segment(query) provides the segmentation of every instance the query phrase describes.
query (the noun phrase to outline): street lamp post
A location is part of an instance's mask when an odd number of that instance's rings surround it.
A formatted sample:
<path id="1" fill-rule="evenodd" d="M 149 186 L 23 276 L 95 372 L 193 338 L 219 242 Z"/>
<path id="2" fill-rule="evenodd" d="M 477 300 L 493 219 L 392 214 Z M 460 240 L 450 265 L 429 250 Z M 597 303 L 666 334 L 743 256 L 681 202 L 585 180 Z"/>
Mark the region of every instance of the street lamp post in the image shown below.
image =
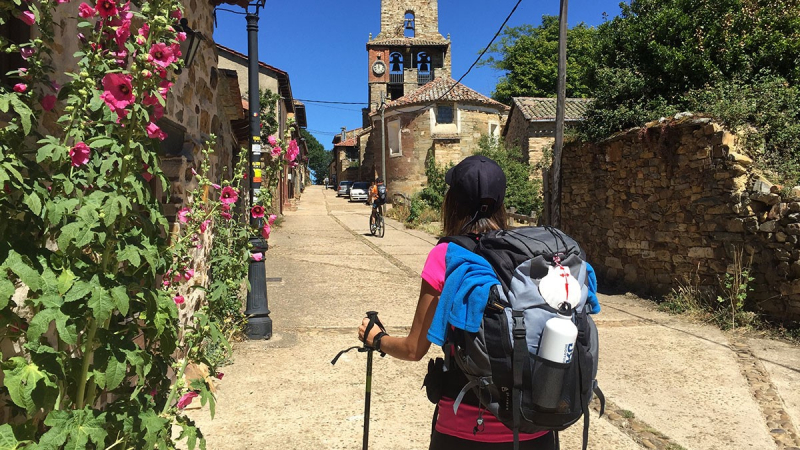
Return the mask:
<path id="1" fill-rule="evenodd" d="M 262 180 L 261 153 L 260 93 L 259 86 L 258 28 L 259 9 L 263 7 L 266 0 L 259 0 L 248 5 L 246 15 L 248 39 L 248 96 L 250 120 L 250 146 L 248 154 L 249 206 L 250 208 L 257 203 Z M 248 276 L 249 286 L 245 314 L 248 319 L 245 334 L 250 339 L 269 339 L 272 335 L 272 320 L 269 316 L 267 293 L 265 259 L 260 257 L 260 261 L 250 258 L 248 269 Z M 268 248 L 267 241 L 258 235 L 250 237 L 251 252 L 263 254 Z M 257 229 L 263 225 L 263 220 L 259 218 L 254 218 L 248 209 L 248 214 L 251 226 Z"/>

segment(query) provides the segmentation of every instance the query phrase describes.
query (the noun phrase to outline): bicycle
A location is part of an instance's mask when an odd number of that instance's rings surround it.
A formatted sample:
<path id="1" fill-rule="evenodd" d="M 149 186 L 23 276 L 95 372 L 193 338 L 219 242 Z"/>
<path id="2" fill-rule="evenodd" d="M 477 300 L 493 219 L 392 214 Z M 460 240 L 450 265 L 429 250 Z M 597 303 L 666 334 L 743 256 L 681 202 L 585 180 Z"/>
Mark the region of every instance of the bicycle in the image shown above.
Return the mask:
<path id="1" fill-rule="evenodd" d="M 380 237 L 384 237 L 385 231 L 385 223 L 382 210 L 383 210 L 383 205 L 379 205 L 372 208 L 372 212 L 370 216 L 370 231 L 372 235 Z"/>

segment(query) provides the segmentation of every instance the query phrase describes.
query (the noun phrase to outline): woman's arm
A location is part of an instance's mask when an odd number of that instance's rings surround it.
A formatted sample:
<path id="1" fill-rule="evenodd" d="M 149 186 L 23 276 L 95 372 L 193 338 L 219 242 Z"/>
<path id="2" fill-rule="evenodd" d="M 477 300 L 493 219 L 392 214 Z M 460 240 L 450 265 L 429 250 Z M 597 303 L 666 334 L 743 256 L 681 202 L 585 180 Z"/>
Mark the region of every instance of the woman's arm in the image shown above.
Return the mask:
<path id="1" fill-rule="evenodd" d="M 427 281 L 423 280 L 421 285 L 419 298 L 412 325 L 409 333 L 406 337 L 384 336 L 380 341 L 381 351 L 401 360 L 420 361 L 427 353 L 431 344 L 426 337 L 428 328 L 429 329 L 438 303 L 440 292 L 433 288 Z M 375 336 L 380 331 L 378 327 L 374 325 L 365 343 L 371 346 Z M 359 329 L 359 339 L 364 341 L 364 332 L 370 319 L 364 318 Z"/>

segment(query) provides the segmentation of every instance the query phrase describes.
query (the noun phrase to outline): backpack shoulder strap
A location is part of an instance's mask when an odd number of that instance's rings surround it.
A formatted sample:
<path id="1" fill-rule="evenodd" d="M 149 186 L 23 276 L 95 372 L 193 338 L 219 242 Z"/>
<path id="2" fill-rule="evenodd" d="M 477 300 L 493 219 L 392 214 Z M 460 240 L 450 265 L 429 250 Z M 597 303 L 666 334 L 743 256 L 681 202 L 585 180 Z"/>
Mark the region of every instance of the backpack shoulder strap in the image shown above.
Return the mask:
<path id="1" fill-rule="evenodd" d="M 439 239 L 438 244 L 444 243 L 448 243 L 452 242 L 472 252 L 476 252 L 481 236 L 473 234 L 468 235 L 446 236 Z"/>

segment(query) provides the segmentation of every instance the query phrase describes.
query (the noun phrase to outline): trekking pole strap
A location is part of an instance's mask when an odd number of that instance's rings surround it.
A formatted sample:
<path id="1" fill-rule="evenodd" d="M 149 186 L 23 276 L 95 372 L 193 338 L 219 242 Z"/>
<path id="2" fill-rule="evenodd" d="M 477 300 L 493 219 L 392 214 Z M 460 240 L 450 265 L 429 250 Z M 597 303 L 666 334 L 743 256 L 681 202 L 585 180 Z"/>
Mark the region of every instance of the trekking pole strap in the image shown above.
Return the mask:
<path id="1" fill-rule="evenodd" d="M 362 347 L 360 346 L 354 346 L 349 348 L 348 348 L 339 352 L 333 359 L 331 362 L 332 365 L 335 365 L 338 360 L 343 354 L 355 349 L 360 351 Z"/>
<path id="2" fill-rule="evenodd" d="M 372 328 L 377 325 L 383 334 L 387 334 L 384 326 L 378 317 L 378 311 L 369 311 L 365 314 L 369 320 L 369 322 L 365 329 L 364 334 L 364 347 L 374 351 L 374 347 L 368 346 L 366 342 Z M 379 351 L 381 357 L 385 356 L 385 352 Z"/>

